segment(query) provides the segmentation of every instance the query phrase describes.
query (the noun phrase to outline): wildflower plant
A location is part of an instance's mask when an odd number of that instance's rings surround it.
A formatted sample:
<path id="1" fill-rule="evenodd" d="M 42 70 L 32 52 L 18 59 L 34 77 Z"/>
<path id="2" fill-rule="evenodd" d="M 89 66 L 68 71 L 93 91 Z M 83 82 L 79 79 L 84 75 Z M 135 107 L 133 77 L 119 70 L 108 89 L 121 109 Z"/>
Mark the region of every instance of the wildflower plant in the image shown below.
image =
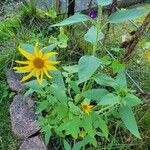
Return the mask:
<path id="1" fill-rule="evenodd" d="M 25 95 L 35 92 L 37 93 L 40 100 L 37 106 L 36 113 L 39 114 L 38 123 L 41 127 L 41 132 L 43 132 L 45 136 L 45 141 L 48 145 L 51 136 L 59 137 L 64 144 L 64 148 L 67 150 L 79 150 L 87 145 L 91 144 L 95 147 L 97 147 L 98 139 L 101 138 L 109 140 L 109 133 L 110 117 L 112 120 L 112 115 L 118 119 L 122 119 L 123 123 L 122 129 L 126 127 L 134 136 L 140 139 L 141 138 L 134 115 L 133 110 L 134 107 L 142 103 L 140 99 L 133 93 L 135 93 L 127 84 L 126 75 L 124 69 L 124 65 L 117 63 L 122 67 L 111 71 L 116 75 L 112 77 L 110 74 L 106 74 L 105 68 L 107 68 L 111 62 L 101 58 L 97 54 L 101 49 L 99 42 L 103 40 L 104 36 L 103 32 L 104 28 L 107 23 L 121 23 L 130 19 L 134 19 L 140 17 L 149 13 L 149 10 L 141 9 L 132 9 L 113 13 L 104 25 L 102 21 L 102 7 L 111 4 L 112 0 L 97 0 L 98 4 L 98 14 L 97 19 L 92 19 L 90 16 L 82 14 L 76 14 L 68 18 L 57 24 L 53 25 L 49 27 L 60 27 L 60 34 L 57 38 L 50 36 L 51 45 L 43 49 L 37 50 L 37 42 L 34 47 L 34 53 L 30 54 L 19 48 L 19 50 L 28 60 L 23 62 L 17 61 L 15 62 L 22 64 L 27 64 L 28 66 L 24 68 L 15 67 L 15 69 L 21 72 L 31 72 L 23 78 L 23 81 L 30 78 L 32 76 L 36 76 L 38 83 L 35 79 L 25 83 L 28 88 L 28 90 Z M 62 72 L 57 70 L 54 65 L 60 63 L 57 61 L 50 60 L 51 56 L 57 54 L 54 52 L 50 52 L 56 47 L 63 48 L 67 46 L 68 39 L 64 32 L 62 26 L 66 26 L 86 21 L 91 23 L 92 25 L 84 36 L 85 41 L 91 44 L 93 47 L 89 53 L 80 58 L 77 64 L 70 66 L 61 64 L 62 68 Z M 52 78 L 48 80 L 42 75 Z M 73 144 L 70 145 L 70 140 L 74 141 Z M 64 44 L 60 44 L 60 40 L 64 42 Z M 50 76 L 48 73 L 49 70 Z"/>

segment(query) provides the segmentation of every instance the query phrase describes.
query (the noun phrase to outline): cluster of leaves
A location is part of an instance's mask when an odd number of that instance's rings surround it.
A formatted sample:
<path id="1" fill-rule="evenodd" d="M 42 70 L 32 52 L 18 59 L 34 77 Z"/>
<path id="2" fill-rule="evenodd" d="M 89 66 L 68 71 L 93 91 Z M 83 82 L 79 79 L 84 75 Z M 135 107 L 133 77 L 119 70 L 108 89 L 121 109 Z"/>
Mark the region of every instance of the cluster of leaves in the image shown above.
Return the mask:
<path id="1" fill-rule="evenodd" d="M 122 120 L 125 126 L 132 134 L 138 138 L 141 138 L 138 129 L 132 108 L 142 103 L 140 99 L 134 95 L 134 91 L 128 88 L 126 79 L 126 75 L 124 70 L 124 66 L 116 61 L 116 65 L 114 62 L 114 68 L 117 68 L 119 63 L 119 69 L 115 69 L 111 72 L 116 73 L 115 77 L 105 74 L 103 68 L 107 68 L 110 63 L 106 60 L 96 57 L 96 52 L 99 50 L 98 45 L 99 41 L 103 40 L 104 35 L 101 31 L 105 25 L 101 26 L 102 7 L 112 3 L 112 0 L 98 0 L 99 9 L 97 21 L 90 18 L 89 16 L 81 14 L 76 14 L 68 18 L 57 24 L 50 26 L 53 27 L 60 27 L 86 21 L 91 22 L 92 26 L 87 32 L 84 37 L 85 41 L 86 41 L 93 45 L 93 50 L 91 50 L 90 55 L 86 55 L 81 57 L 76 65 L 70 66 L 63 66 L 63 71 L 62 73 L 58 71 L 50 72 L 52 74 L 53 78 L 50 83 L 45 80 L 42 86 L 39 86 L 36 79 L 26 83 L 26 86 L 30 89 L 24 94 L 27 95 L 36 92 L 41 100 L 38 104 L 36 112 L 39 115 L 38 122 L 41 127 L 41 132 L 45 132 L 45 140 L 47 145 L 52 135 L 56 135 L 64 140 L 64 148 L 67 150 L 79 150 L 89 144 L 97 147 L 97 139 L 100 137 L 105 138 L 107 141 L 109 137 L 109 131 L 108 127 L 111 114 L 117 114 Z M 128 20 L 137 18 L 149 13 L 149 10 L 141 9 L 133 9 L 116 12 L 111 15 L 107 22 L 108 23 L 121 23 Z M 50 38 L 50 46 L 47 47 L 45 51 L 52 51 L 57 45 L 60 49 L 67 47 L 68 37 L 64 33 L 63 28 L 60 28 L 60 35 L 56 38 L 52 36 Z M 82 105 L 83 101 L 92 106 L 92 110 L 87 113 L 86 114 Z M 67 137 L 70 137 L 75 140 L 74 145 L 70 145 L 67 141 Z"/>

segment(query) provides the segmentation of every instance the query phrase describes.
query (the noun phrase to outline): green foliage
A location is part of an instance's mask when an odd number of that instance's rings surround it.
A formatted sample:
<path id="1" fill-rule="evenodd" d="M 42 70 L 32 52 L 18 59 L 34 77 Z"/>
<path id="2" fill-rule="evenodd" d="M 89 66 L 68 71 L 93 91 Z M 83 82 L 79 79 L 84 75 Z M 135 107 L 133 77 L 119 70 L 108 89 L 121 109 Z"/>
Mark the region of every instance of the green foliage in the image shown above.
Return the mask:
<path id="1" fill-rule="evenodd" d="M 109 21 L 111 23 L 122 23 L 122 22 L 138 18 L 147 14 L 150 13 L 150 10 L 144 9 L 138 8 L 140 9 L 136 9 L 124 10 L 116 12 L 110 16 Z"/>
<path id="2" fill-rule="evenodd" d="M 80 58 L 78 67 L 78 71 L 79 81 L 80 83 L 86 81 L 93 75 L 100 65 L 100 60 L 97 58 L 93 56 L 84 56 Z"/>
<path id="3" fill-rule="evenodd" d="M 81 22 L 91 20 L 91 18 L 86 15 L 80 14 L 76 14 L 68 18 L 57 24 L 53 25 L 51 25 L 51 27 L 62 26 L 71 25 L 72 24 Z"/>
<path id="4" fill-rule="evenodd" d="M 120 118 L 122 120 L 126 128 L 134 135 L 139 138 L 141 138 L 138 129 L 134 115 L 133 108 L 141 104 L 141 100 L 137 97 L 129 87 L 124 71 L 126 66 L 118 61 L 111 61 L 106 55 L 103 57 L 104 52 L 103 49 L 98 47 L 98 41 L 102 41 L 104 38 L 103 32 L 105 24 L 103 25 L 101 17 L 96 20 L 94 20 L 87 16 L 82 14 L 76 14 L 57 24 L 51 25 L 50 27 L 60 27 L 60 31 L 57 36 L 48 33 L 48 37 L 39 36 L 34 33 L 32 39 L 28 39 L 30 43 L 38 39 L 41 45 L 46 42 L 50 44 L 42 50 L 45 53 L 49 52 L 56 48 L 59 49 L 61 48 L 66 49 L 70 40 L 69 34 L 66 29 L 61 27 L 62 26 L 72 25 L 77 23 L 86 22 L 90 23 L 91 26 L 84 36 L 85 41 L 89 43 L 94 47 L 90 49 L 89 53 L 79 58 L 77 63 L 70 62 L 75 65 L 67 65 L 62 67 L 63 71 L 50 71 L 50 74 L 54 77 L 50 80 L 44 80 L 43 86 L 39 86 L 36 80 L 32 80 L 26 83 L 27 89 L 25 97 L 34 92 L 38 94 L 38 98 L 36 110 L 36 114 L 39 115 L 38 119 L 38 123 L 41 127 L 41 132 L 44 133 L 45 141 L 47 145 L 53 136 L 57 137 L 63 144 L 65 150 L 80 150 L 81 148 L 86 149 L 86 144 L 92 148 L 98 146 L 99 140 L 105 140 L 104 145 L 111 139 L 110 129 L 116 125 L 115 122 L 120 122 Z M 20 20 L 30 20 L 40 17 L 48 16 L 50 18 L 55 19 L 57 15 L 55 10 L 51 9 L 47 11 L 39 11 L 32 0 L 31 3 L 26 5 L 22 11 L 21 15 L 22 19 Z M 117 12 L 111 15 L 108 22 L 113 23 L 119 23 L 148 14 L 149 10 L 141 9 L 134 9 L 132 10 L 128 10 Z M 14 27 L 16 29 L 20 28 L 20 22 L 11 21 L 11 26 L 3 26 L 3 33 L 9 33 L 10 37 L 15 37 Z M 21 47 L 33 54 L 33 46 L 29 44 L 20 44 Z M 98 0 L 98 5 L 105 6 L 111 4 L 113 0 L 106 0 L 104 1 Z M 7 87 L 6 89 L 1 92 L 2 96 L 1 103 L 9 94 Z M 123 52 L 113 46 L 113 51 L 116 54 Z M 115 135 L 116 136 L 118 127 L 123 127 L 119 125 L 116 126 Z M 112 148 L 113 141 L 108 147 Z M 101 53 L 101 56 L 97 55 L 97 52 Z M 82 106 L 85 102 L 86 107 Z M 100 9 L 98 13 L 103 12 Z M 146 44 L 145 49 L 149 46 Z M 63 59 L 61 63 L 65 63 Z M 100 30 L 98 27 L 100 24 Z M 24 43 L 24 41 L 18 43 Z M 94 54 L 92 56 L 88 54 Z M 48 28 L 51 29 L 55 28 Z"/>
<path id="5" fill-rule="evenodd" d="M 123 121 L 125 125 L 131 133 L 135 135 L 137 137 L 141 139 L 138 129 L 135 118 L 134 119 L 134 115 L 131 108 L 129 107 L 122 106 L 124 107 L 120 107 L 119 112 L 120 116 Z"/>
<path id="6" fill-rule="evenodd" d="M 50 44 L 54 44 L 60 48 L 66 48 L 67 47 L 68 37 L 64 32 L 64 30 L 61 26 L 60 29 L 60 35 L 59 33 L 58 38 L 56 38 L 52 36 L 49 38 L 49 42 Z"/>
<path id="7" fill-rule="evenodd" d="M 92 26 L 85 35 L 84 38 L 86 41 L 92 43 L 90 44 L 94 44 L 96 41 L 96 27 L 94 26 Z M 104 36 L 102 32 L 99 32 L 98 40 L 100 41 L 101 40 L 105 37 Z"/>
<path id="8" fill-rule="evenodd" d="M 99 5 L 104 6 L 108 5 L 112 3 L 112 0 L 97 0 L 98 4 Z"/>

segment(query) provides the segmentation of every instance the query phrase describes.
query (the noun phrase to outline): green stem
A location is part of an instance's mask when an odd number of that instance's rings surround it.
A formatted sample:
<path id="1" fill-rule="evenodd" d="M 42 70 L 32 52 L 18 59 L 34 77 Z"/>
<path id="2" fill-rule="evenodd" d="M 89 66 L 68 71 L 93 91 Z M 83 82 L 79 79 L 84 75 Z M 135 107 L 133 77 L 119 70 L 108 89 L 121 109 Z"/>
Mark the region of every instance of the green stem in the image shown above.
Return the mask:
<path id="1" fill-rule="evenodd" d="M 114 105 L 110 105 L 106 107 L 105 107 L 98 111 L 97 112 L 98 114 L 102 113 L 107 110 L 109 110 L 109 109 L 114 107 L 115 109 L 115 106 Z"/>
<path id="2" fill-rule="evenodd" d="M 92 55 L 95 55 L 98 45 L 98 40 L 99 42 L 98 37 L 99 39 L 99 34 L 101 27 L 101 22 L 102 12 L 102 8 L 99 4 L 98 9 L 98 15 L 96 27 L 96 40 L 94 45 L 93 46 L 93 50 Z"/>

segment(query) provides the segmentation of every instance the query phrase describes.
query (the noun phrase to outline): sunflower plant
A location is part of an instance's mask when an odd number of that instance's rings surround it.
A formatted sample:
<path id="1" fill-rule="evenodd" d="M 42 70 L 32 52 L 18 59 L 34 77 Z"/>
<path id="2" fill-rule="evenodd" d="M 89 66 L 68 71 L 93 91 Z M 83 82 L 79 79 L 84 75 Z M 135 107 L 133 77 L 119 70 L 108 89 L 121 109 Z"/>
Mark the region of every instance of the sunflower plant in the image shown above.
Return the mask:
<path id="1" fill-rule="evenodd" d="M 133 9 L 116 12 L 110 16 L 104 25 L 102 21 L 102 7 L 111 4 L 112 0 L 97 0 L 98 4 L 98 14 L 97 19 L 91 17 L 83 14 L 76 14 L 68 18 L 57 24 L 51 25 L 50 28 L 56 27 L 60 27 L 60 35 L 56 38 L 51 36 L 49 41 L 52 44 L 47 47 L 39 48 L 38 43 L 31 47 L 21 45 L 19 48 L 20 53 L 28 60 L 15 62 L 27 66 L 15 67 L 18 72 L 29 73 L 23 77 L 22 82 L 31 79 L 31 81 L 25 83 L 29 90 L 25 94 L 26 96 L 36 91 L 39 100 L 37 104 L 36 114 L 39 114 L 38 123 L 41 127 L 41 132 L 43 132 L 45 136 L 45 141 L 47 145 L 53 135 L 63 141 L 63 148 L 67 150 L 78 150 L 92 145 L 96 148 L 98 141 L 103 140 L 109 141 L 109 128 L 112 123 L 110 121 L 113 115 L 114 120 L 122 120 L 121 128 L 126 128 L 135 136 L 140 139 L 141 138 L 133 111 L 134 107 L 142 103 L 142 101 L 135 95 L 135 91 L 130 88 L 127 83 L 126 74 L 124 70 L 126 66 L 116 61 L 101 58 L 96 54 L 102 49 L 99 44 L 99 41 L 102 41 L 104 37 L 104 28 L 107 23 L 121 23 L 130 19 L 135 19 L 149 13 L 149 10 L 141 9 Z M 84 38 L 86 42 L 90 43 L 93 47 L 90 52 L 80 58 L 76 65 L 64 65 L 61 62 L 61 66 L 54 56 L 58 53 L 52 51 L 57 47 L 64 48 L 67 46 L 68 38 L 64 33 L 64 29 L 61 27 L 76 24 L 74 23 L 87 22 L 91 24 L 91 26 L 85 34 Z M 112 63 L 111 71 L 107 72 L 106 68 L 110 66 Z M 56 65 L 60 66 L 58 71 Z M 22 47 L 25 47 L 25 51 Z M 32 51 L 28 51 L 32 48 Z M 62 42 L 65 44 L 60 44 Z"/>

